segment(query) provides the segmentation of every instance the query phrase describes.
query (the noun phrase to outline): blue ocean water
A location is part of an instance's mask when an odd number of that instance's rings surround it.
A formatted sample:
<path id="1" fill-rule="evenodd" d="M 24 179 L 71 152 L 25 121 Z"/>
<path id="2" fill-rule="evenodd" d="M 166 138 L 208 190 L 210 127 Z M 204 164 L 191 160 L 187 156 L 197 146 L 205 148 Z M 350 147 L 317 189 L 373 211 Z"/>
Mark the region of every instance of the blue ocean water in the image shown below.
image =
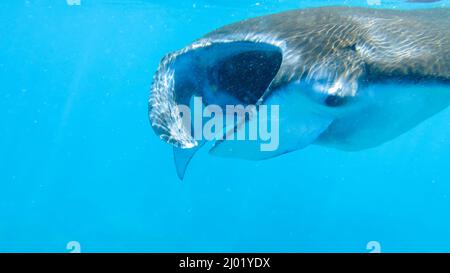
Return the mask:
<path id="1" fill-rule="evenodd" d="M 297 8 L 331 5 L 370 6 L 376 8 L 412 8 L 449 6 L 449 1 L 424 4 L 415 4 L 391 0 L 372 1 L 262 0 L 163 0 L 81 0 L 78 6 L 74 0 L 0 1 L 0 207 L 0 252 L 68 252 L 67 245 L 70 241 L 78 241 L 82 252 L 210 252 L 370 252 L 366 247 L 369 241 L 378 241 L 382 252 L 450 252 L 450 109 L 446 109 L 400 137 L 376 148 L 352 153 L 314 146 L 267 161 L 253 162 L 212 157 L 203 150 L 194 158 L 183 182 L 178 181 L 174 167 L 171 148 L 156 137 L 148 121 L 147 102 L 153 74 L 160 60 L 166 53 L 183 47 L 201 35 L 225 24 L 251 17 Z"/>

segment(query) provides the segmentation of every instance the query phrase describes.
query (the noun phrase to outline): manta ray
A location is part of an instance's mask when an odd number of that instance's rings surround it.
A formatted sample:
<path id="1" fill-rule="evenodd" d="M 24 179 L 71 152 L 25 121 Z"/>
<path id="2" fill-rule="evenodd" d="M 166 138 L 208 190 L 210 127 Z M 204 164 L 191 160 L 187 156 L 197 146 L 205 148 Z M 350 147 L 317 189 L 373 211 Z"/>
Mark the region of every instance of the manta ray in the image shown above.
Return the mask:
<path id="1" fill-rule="evenodd" d="M 273 151 L 261 151 L 254 141 L 217 140 L 209 152 L 214 155 L 255 160 L 268 159 L 315 144 L 347 151 L 357 151 L 375 147 L 395 138 L 447 107 L 450 102 L 450 8 L 442 8 L 407 10 L 398 10 L 340 7 L 323 7 L 295 10 L 253 18 L 227 25 L 203 36 L 184 48 L 166 55 L 161 61 L 153 79 L 149 104 L 149 117 L 154 131 L 163 140 L 173 146 L 178 176 L 182 179 L 189 161 L 193 155 L 203 144 L 195 139 L 190 132 L 189 124 L 183 123 L 176 106 L 181 104 L 188 105 L 193 96 L 201 96 L 205 105 L 215 104 L 222 105 L 239 103 L 243 105 L 279 105 L 279 148 Z"/>

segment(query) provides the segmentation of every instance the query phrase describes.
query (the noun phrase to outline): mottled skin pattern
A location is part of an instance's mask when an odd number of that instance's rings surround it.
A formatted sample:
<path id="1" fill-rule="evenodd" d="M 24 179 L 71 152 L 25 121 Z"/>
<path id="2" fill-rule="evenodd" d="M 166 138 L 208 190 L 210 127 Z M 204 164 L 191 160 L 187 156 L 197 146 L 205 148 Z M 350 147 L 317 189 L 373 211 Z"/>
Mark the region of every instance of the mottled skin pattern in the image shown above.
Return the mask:
<path id="1" fill-rule="evenodd" d="M 223 27 L 205 36 L 207 38 L 213 40 L 225 37 L 232 40 L 235 35 L 238 40 L 244 33 L 251 41 L 253 36 L 269 36 L 273 39 L 285 42 L 283 64 L 271 88 L 273 89 L 287 81 L 303 78 L 310 79 L 326 78 L 331 87 L 337 79 L 344 80 L 347 84 L 343 90 L 336 90 L 341 95 L 353 95 L 357 92 L 358 82 L 389 77 L 400 77 L 415 80 L 426 79 L 449 80 L 450 74 L 450 9 L 434 9 L 409 11 L 338 7 L 331 7 L 289 11 L 282 13 L 254 18 Z"/>
<path id="2" fill-rule="evenodd" d="M 410 81 L 436 81 L 448 83 L 450 79 L 450 8 L 445 8 L 407 11 L 341 7 L 325 7 L 291 11 L 249 19 L 226 26 L 208 34 L 181 50 L 168 54 L 161 62 L 154 79 L 149 104 L 149 116 L 156 133 L 164 140 L 173 145 L 184 148 L 192 148 L 198 143 L 186 132 L 178 115 L 174 110 L 177 103 L 177 97 L 186 96 L 174 87 L 174 72 L 172 66 L 174 60 L 186 53 L 216 43 L 243 41 L 271 44 L 280 48 L 283 57 L 281 66 L 271 84 L 260 99 L 260 103 L 272 93 L 280 90 L 282 86 L 297 81 L 309 83 L 321 82 L 326 93 L 338 97 L 355 97 L 361 87 L 372 82 L 394 79 Z"/>

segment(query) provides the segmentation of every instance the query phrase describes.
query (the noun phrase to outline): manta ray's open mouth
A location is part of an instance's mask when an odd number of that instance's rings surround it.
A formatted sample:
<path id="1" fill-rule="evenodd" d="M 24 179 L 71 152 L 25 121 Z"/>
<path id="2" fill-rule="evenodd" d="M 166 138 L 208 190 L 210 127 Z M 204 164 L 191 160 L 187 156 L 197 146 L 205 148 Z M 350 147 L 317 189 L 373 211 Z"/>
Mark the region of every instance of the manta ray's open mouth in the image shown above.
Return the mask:
<path id="1" fill-rule="evenodd" d="M 233 47 L 237 46 L 240 50 L 237 52 L 230 52 L 229 45 L 224 44 L 218 45 L 216 50 L 217 58 L 209 68 L 206 77 L 207 85 L 205 86 L 214 90 L 203 90 L 203 94 L 206 98 L 211 97 L 212 101 L 207 101 L 207 103 L 212 103 L 221 105 L 229 103 L 225 97 L 231 97 L 231 103 L 233 103 L 233 98 L 243 104 L 255 104 L 265 91 L 276 74 L 281 64 L 282 56 L 278 48 L 265 44 L 248 43 L 244 44 L 240 43 L 233 43 Z M 223 92 L 222 96 L 217 98 L 212 94 L 208 94 L 215 91 Z"/>
<path id="2" fill-rule="evenodd" d="M 282 61 L 282 53 L 279 47 L 266 43 L 241 41 L 235 42 L 203 42 L 199 41 L 181 50 L 168 55 L 162 60 L 154 79 L 149 105 L 149 114 L 154 130 L 165 141 L 177 147 L 188 148 L 196 146 L 197 142 L 191 135 L 183 123 L 176 106 L 181 104 L 188 105 L 192 96 L 201 96 L 206 104 L 215 104 L 220 106 L 241 104 L 246 105 L 256 103 L 266 91 L 280 68 Z"/>

